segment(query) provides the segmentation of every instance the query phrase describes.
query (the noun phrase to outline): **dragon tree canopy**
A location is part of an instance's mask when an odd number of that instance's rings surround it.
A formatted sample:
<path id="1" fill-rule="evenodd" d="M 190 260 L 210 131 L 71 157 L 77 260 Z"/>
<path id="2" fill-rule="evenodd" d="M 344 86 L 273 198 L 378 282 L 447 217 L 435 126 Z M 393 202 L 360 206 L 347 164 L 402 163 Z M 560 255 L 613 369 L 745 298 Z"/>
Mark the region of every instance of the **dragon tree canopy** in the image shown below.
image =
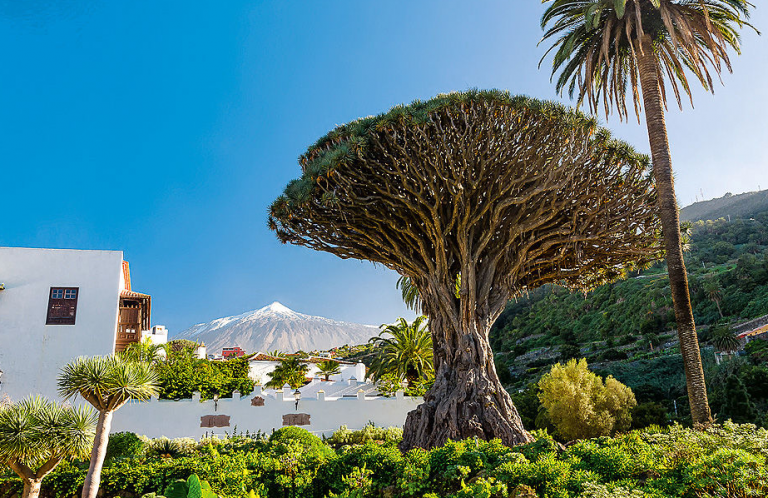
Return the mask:
<path id="1" fill-rule="evenodd" d="M 299 159 L 303 175 L 291 182 L 269 210 L 269 226 L 280 240 L 333 253 L 340 257 L 375 261 L 419 281 L 419 276 L 439 268 L 452 280 L 462 271 L 462 260 L 471 258 L 480 263 L 485 256 L 493 260 L 496 287 L 518 292 L 552 282 L 585 290 L 621 276 L 626 270 L 658 258 L 658 222 L 655 212 L 655 192 L 648 158 L 610 135 L 594 118 L 559 104 L 493 90 L 458 92 L 395 107 L 388 112 L 339 126 L 317 141 Z"/>

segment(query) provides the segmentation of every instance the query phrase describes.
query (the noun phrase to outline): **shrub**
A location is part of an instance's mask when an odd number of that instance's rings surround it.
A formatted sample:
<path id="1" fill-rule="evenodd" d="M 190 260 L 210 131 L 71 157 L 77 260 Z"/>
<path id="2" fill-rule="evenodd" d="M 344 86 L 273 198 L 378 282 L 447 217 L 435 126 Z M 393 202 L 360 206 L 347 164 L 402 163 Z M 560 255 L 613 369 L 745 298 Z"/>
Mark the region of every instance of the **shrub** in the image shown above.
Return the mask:
<path id="1" fill-rule="evenodd" d="M 604 382 L 600 377 L 589 371 L 586 360 L 570 360 L 565 366 L 559 363 L 553 366 L 551 370 L 541 378 L 538 385 L 541 390 L 539 397 L 550 419 L 555 426 L 559 435 L 568 440 L 593 437 L 612 434 L 618 431 L 630 429 L 631 421 L 631 409 L 637 404 L 631 389 L 609 376 Z"/>
<path id="2" fill-rule="evenodd" d="M 324 446 L 323 442 L 320 438 L 301 428 L 293 426 L 288 426 L 277 430 L 270 436 L 269 441 L 272 443 L 278 442 L 283 443 L 295 442 L 306 448 L 320 447 Z"/>
<path id="3" fill-rule="evenodd" d="M 641 429 L 652 425 L 661 426 L 669 425 L 669 415 L 666 409 L 661 404 L 654 402 L 644 402 L 646 403 L 641 403 L 634 407 L 631 414 L 632 418 L 631 428 L 636 429 Z"/>
<path id="4" fill-rule="evenodd" d="M 356 431 L 349 430 L 346 426 L 342 426 L 329 438 L 324 442 L 334 448 L 338 448 L 347 445 L 358 445 L 370 442 L 376 442 L 380 444 L 389 443 L 398 443 L 402 438 L 402 429 L 397 427 L 384 428 L 378 427 L 372 424 L 367 424 L 363 429 Z"/>
<path id="5" fill-rule="evenodd" d="M 110 434 L 108 444 L 106 456 L 106 460 L 117 459 L 133 458 L 143 455 L 146 446 L 146 442 L 132 432 L 117 432 L 119 433 Z"/>

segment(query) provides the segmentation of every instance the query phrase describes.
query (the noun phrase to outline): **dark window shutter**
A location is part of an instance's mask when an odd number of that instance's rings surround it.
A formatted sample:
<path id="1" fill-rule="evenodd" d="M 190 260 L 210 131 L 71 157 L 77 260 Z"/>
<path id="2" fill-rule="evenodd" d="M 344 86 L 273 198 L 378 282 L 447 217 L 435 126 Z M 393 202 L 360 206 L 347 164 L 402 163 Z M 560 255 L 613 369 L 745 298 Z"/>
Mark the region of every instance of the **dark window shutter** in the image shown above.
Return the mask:
<path id="1" fill-rule="evenodd" d="M 46 325 L 75 325 L 77 305 L 79 294 L 79 288 L 75 287 L 62 288 L 60 287 L 50 288 Z"/>

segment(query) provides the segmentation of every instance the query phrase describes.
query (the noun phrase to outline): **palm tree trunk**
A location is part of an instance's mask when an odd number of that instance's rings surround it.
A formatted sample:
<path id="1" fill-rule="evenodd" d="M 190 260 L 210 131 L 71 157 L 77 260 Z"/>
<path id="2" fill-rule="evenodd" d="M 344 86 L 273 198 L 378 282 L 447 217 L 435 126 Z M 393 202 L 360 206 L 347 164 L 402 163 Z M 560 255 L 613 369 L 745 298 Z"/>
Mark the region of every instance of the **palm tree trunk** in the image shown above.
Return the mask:
<path id="1" fill-rule="evenodd" d="M 425 395 L 424 402 L 408 414 L 404 427 L 404 436 L 399 448 L 404 451 L 419 447 L 428 449 L 443 445 L 448 439 L 459 440 L 475 437 L 485 440 L 497 438 L 509 446 L 531 442 L 534 438 L 524 429 L 521 419 L 508 394 L 501 384 L 496 373 L 492 352 L 488 339 L 490 324 L 484 325 L 489 321 L 473 320 L 469 323 L 456 324 L 453 320 L 431 314 L 429 324 L 433 339 L 435 374 L 435 384 Z"/>
<path id="2" fill-rule="evenodd" d="M 722 312 L 720 304 L 718 299 L 714 300 L 714 301 L 718 310 L 719 314 L 721 318 L 724 318 L 723 312 Z"/>
<path id="3" fill-rule="evenodd" d="M 100 411 L 96 431 L 93 448 L 91 453 L 89 469 L 84 482 L 81 498 L 96 498 L 99 489 L 101 473 L 106 453 L 111 425 L 112 416 L 114 412 L 110 410 Z"/>
<path id="4" fill-rule="evenodd" d="M 687 278 L 682 249 L 678 207 L 675 194 L 671 163 L 671 157 L 665 120 L 658 69 L 650 37 L 646 35 L 638 48 L 639 73 L 657 191 L 659 215 L 661 219 L 669 278 L 677 325 L 679 341 L 685 369 L 688 396 L 694 424 L 708 424 L 712 422 L 700 352 L 691 305 Z"/>
<path id="5" fill-rule="evenodd" d="M 42 478 L 23 478 L 23 487 L 22 498 L 37 498 L 39 495 L 41 490 Z"/>

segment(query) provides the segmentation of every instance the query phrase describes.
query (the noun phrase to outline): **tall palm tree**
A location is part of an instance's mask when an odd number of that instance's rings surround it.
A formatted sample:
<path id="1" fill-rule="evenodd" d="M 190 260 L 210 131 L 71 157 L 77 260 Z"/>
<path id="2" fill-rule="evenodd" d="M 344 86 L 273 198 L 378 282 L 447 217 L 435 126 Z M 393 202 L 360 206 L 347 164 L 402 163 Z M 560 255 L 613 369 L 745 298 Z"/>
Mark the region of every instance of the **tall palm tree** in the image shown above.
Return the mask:
<path id="1" fill-rule="evenodd" d="M 723 289 L 718 280 L 714 278 L 709 278 L 704 282 L 703 289 L 709 299 L 716 304 L 720 317 L 723 318 L 724 316 L 721 308 L 720 303 L 722 299 L 722 293 Z"/>
<path id="2" fill-rule="evenodd" d="M 724 67 L 731 70 L 728 52 L 730 47 L 740 54 L 738 29 L 748 25 L 750 4 L 747 0 L 544 0 L 551 3 L 542 17 L 543 40 L 556 38 L 548 52 L 555 51 L 552 74 L 558 74 L 556 89 L 561 92 L 567 87 L 570 97 L 576 94 L 579 104 L 587 101 L 592 111 L 603 105 L 607 116 L 615 108 L 621 120 L 628 117 L 626 102 L 627 92 L 631 93 L 634 110 L 639 120 L 641 92 L 649 138 L 666 256 L 681 349 L 684 361 L 689 399 L 694 423 L 710 424 L 711 417 L 683 258 L 678 207 L 674 190 L 670 151 L 665 121 L 667 85 L 671 86 L 677 102 L 681 106 L 681 90 L 691 97 L 688 74 L 692 74 L 707 90 L 713 91 L 712 74 L 719 75 Z"/>
<path id="3" fill-rule="evenodd" d="M 301 361 L 300 357 L 284 357 L 272 372 L 268 373 L 271 380 L 264 385 L 267 387 L 278 389 L 287 384 L 294 388 L 300 387 L 306 383 L 306 377 L 308 373 L 308 365 Z"/>
<path id="4" fill-rule="evenodd" d="M 419 316 L 410 324 L 403 318 L 399 318 L 395 324 L 388 325 L 384 324 L 378 337 L 374 337 L 370 341 L 378 350 L 370 369 L 370 375 L 375 381 L 390 373 L 401 379 L 406 379 L 409 383 L 414 384 L 419 380 L 434 374 L 432 337 L 428 329 L 425 316 Z M 392 337 L 383 337 L 387 334 Z"/>
<path id="5" fill-rule="evenodd" d="M 90 459 L 90 465 L 83 487 L 82 498 L 95 498 L 98 491 L 103 463 L 105 458 L 113 413 L 130 400 L 146 400 L 159 392 L 158 376 L 150 363 L 129 361 L 117 356 L 112 356 L 81 357 L 64 367 L 58 379 L 58 391 L 66 400 L 79 395 L 96 408 L 99 413 L 95 437 Z"/>
<path id="6" fill-rule="evenodd" d="M 65 458 L 76 457 L 85 458 L 93 444 L 96 422 L 95 413 L 83 407 L 74 408 L 49 401 L 40 397 L 31 397 L 14 404 L 0 404 L 0 463 L 8 466 L 22 479 L 23 487 L 22 498 L 34 498 L 39 495 L 43 479 Z"/>
<path id="7" fill-rule="evenodd" d="M 325 381 L 328 381 L 330 376 L 333 375 L 339 374 L 341 371 L 339 362 L 332 360 L 326 360 L 317 364 L 318 372 L 325 377 Z"/>

